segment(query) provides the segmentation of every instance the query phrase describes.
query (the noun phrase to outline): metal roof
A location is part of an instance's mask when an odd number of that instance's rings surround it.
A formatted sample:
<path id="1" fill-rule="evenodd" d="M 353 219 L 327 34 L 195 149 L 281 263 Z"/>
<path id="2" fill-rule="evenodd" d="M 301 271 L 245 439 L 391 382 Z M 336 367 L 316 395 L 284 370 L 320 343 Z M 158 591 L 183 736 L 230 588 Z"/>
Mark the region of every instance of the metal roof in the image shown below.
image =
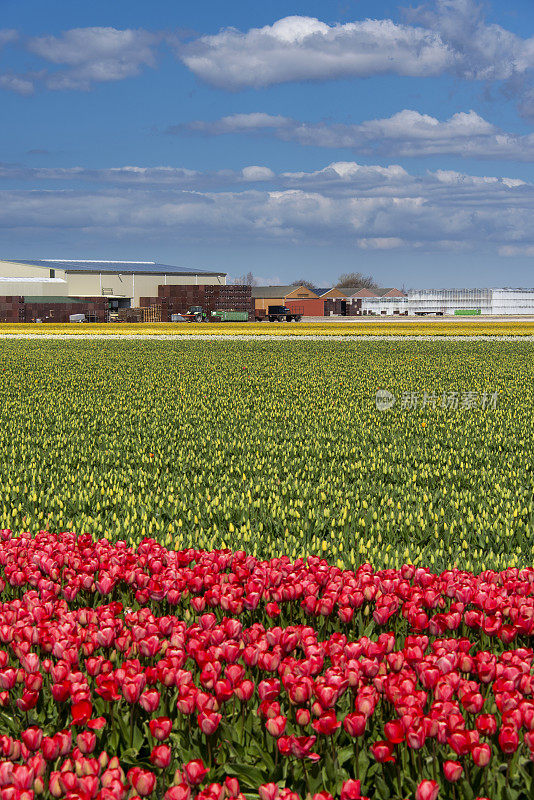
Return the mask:
<path id="1" fill-rule="evenodd" d="M 337 287 L 341 291 L 348 297 L 356 297 L 354 296 L 363 297 L 376 297 L 378 296 L 374 290 L 370 290 L 365 287 L 361 287 L 355 288 L 352 287 L 348 288 L 341 288 Z"/>
<path id="2" fill-rule="evenodd" d="M 402 291 L 397 289 L 393 287 L 383 288 L 373 290 L 375 294 L 379 297 L 388 297 L 386 296 L 395 297 L 402 297 L 406 296 Z"/>
<path id="3" fill-rule="evenodd" d="M 283 298 L 287 295 L 296 290 L 299 286 L 290 285 L 292 286 L 252 286 L 252 297 L 260 299 L 265 298 L 265 299 L 272 298 Z"/>
<path id="4" fill-rule="evenodd" d="M 52 259 L 32 260 L 19 260 L 12 259 L 7 262 L 11 263 L 50 269 L 57 269 L 69 272 L 117 273 L 134 274 L 132 273 L 185 275 L 224 276 L 228 273 L 220 271 L 198 270 L 190 268 L 169 265 L 156 262 L 140 261 L 86 260 L 56 260 Z"/>

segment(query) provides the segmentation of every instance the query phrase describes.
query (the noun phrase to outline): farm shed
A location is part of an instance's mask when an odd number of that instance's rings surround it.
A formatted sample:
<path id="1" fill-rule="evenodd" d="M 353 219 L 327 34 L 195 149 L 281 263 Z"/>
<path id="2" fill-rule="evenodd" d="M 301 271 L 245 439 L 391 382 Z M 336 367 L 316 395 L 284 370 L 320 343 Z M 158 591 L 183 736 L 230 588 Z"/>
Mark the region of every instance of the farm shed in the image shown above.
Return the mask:
<path id="1" fill-rule="evenodd" d="M 120 308 L 138 307 L 141 296 L 153 296 L 157 294 L 159 285 L 226 285 L 226 273 L 164 264 L 148 261 L 72 260 L 41 259 L 0 260 L 0 280 L 3 295 L 22 295 L 21 280 L 31 279 L 44 288 L 31 292 L 35 294 L 52 294 L 50 290 L 46 291 L 44 287 L 47 281 L 54 281 L 53 294 L 58 296 L 85 297 L 105 297 L 109 299 L 109 308 L 116 311 Z"/>
<path id="2" fill-rule="evenodd" d="M 293 310 L 299 309 L 304 316 L 324 316 L 324 302 L 319 297 L 316 292 L 311 290 L 307 287 L 290 285 L 291 286 L 268 286 L 252 287 L 252 296 L 254 300 L 256 310 L 267 310 L 268 306 L 273 305 L 285 305 Z"/>

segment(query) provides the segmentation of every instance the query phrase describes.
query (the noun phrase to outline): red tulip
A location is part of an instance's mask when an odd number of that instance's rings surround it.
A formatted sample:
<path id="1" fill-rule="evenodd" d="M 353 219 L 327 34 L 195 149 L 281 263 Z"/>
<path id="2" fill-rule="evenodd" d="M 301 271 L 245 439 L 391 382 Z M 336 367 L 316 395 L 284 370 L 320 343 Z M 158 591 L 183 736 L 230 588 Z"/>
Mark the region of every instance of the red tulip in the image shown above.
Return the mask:
<path id="1" fill-rule="evenodd" d="M 432 780 L 422 780 L 419 784 L 416 790 L 416 800 L 434 800 L 438 797 L 439 789 L 439 784 Z"/>
<path id="2" fill-rule="evenodd" d="M 13 765 L 11 780 L 14 787 L 20 791 L 30 789 L 34 779 L 34 770 L 25 765 L 17 765 Z"/>
<path id="3" fill-rule="evenodd" d="M 202 711 L 198 714 L 197 719 L 198 724 L 203 733 L 209 736 L 213 734 L 218 728 L 222 718 L 222 715 L 217 713 L 207 711 L 207 712 Z"/>
<path id="4" fill-rule="evenodd" d="M 21 738 L 27 748 L 31 751 L 35 751 L 39 749 L 41 745 L 43 738 L 43 733 L 41 729 L 35 726 L 33 726 L 21 732 Z"/>
<path id="5" fill-rule="evenodd" d="M 106 719 L 103 717 L 99 717 L 88 720 L 87 727 L 91 730 L 102 730 L 106 725 Z"/>
<path id="6" fill-rule="evenodd" d="M 281 688 L 280 681 L 276 679 L 262 680 L 258 685 L 258 695 L 261 701 L 267 700 L 270 701 L 275 699 L 279 696 Z"/>
<path id="7" fill-rule="evenodd" d="M 156 783 L 156 776 L 151 772 L 137 767 L 128 770 L 127 777 L 130 784 L 138 794 L 140 797 L 146 797 L 153 793 Z"/>
<path id="8" fill-rule="evenodd" d="M 96 682 L 96 693 L 100 695 L 105 701 L 109 702 L 119 700 L 121 699 L 121 695 L 117 691 L 118 688 L 116 680 L 110 678 L 103 675 L 98 675 Z"/>
<path id="9" fill-rule="evenodd" d="M 95 748 L 96 744 L 96 736 L 93 732 L 89 731 L 85 731 L 77 735 L 77 739 L 76 739 L 78 747 L 83 754 L 89 754 L 93 752 Z"/>
<path id="10" fill-rule="evenodd" d="M 463 767 L 461 763 L 456 761 L 445 761 L 443 764 L 443 770 L 445 778 L 450 782 L 454 782 L 458 781 L 461 777 L 463 772 Z"/>
<path id="11" fill-rule="evenodd" d="M 185 781 L 191 786 L 196 786 L 203 782 L 205 776 L 208 774 L 209 770 L 206 768 L 201 760 L 192 760 L 183 766 L 183 776 Z"/>
<path id="12" fill-rule="evenodd" d="M 71 710 L 73 724 L 82 726 L 86 724 L 92 713 L 93 708 L 91 703 L 87 700 L 81 700 L 81 701 L 73 704 Z"/>
<path id="13" fill-rule="evenodd" d="M 39 693 L 31 691 L 24 690 L 21 697 L 16 700 L 16 704 L 18 708 L 22 711 L 26 712 L 34 708 L 37 704 L 39 697 Z"/>
<path id="14" fill-rule="evenodd" d="M 482 744 L 474 745 L 471 750 L 471 755 L 475 764 L 480 767 L 486 766 L 489 762 L 491 758 L 491 749 L 489 744 L 484 743 Z"/>
<path id="15" fill-rule="evenodd" d="M 336 713 L 333 709 L 330 709 L 324 713 L 316 720 L 312 724 L 312 726 L 317 733 L 327 736 L 330 736 L 343 724 L 337 720 Z"/>
<path id="16" fill-rule="evenodd" d="M 511 726 L 506 726 L 501 728 L 498 737 L 499 744 L 502 751 L 507 754 L 515 752 L 519 745 L 519 737 L 516 728 Z"/>
<path id="17" fill-rule="evenodd" d="M 295 720 L 298 725 L 302 727 L 306 726 L 310 723 L 311 719 L 311 715 L 308 709 L 301 708 L 297 708 L 295 712 Z"/>
<path id="18" fill-rule="evenodd" d="M 59 754 L 59 742 L 55 738 L 49 737 L 43 737 L 41 745 L 41 751 L 44 757 L 48 761 L 54 761 L 58 758 Z"/>
<path id="19" fill-rule="evenodd" d="M 159 768 L 163 769 L 169 766 L 171 759 L 171 750 L 169 746 L 164 744 L 153 747 L 150 756 L 150 760 L 153 765 Z"/>
<path id="20" fill-rule="evenodd" d="M 287 738 L 289 738 L 289 742 L 292 755 L 300 759 L 308 758 L 313 761 L 320 759 L 318 755 L 311 752 L 316 740 L 316 736 L 299 736 L 301 737 L 292 736 Z"/>
<path id="21" fill-rule="evenodd" d="M 471 749 L 471 740 L 468 732 L 459 730 L 455 730 L 448 738 L 447 740 L 450 746 L 458 756 L 465 754 Z"/>
<path id="22" fill-rule="evenodd" d="M 394 749 L 392 744 L 386 741 L 379 741 L 374 742 L 371 746 L 371 751 L 374 757 L 379 763 L 383 763 L 396 760 L 393 754 Z"/>
<path id="23" fill-rule="evenodd" d="M 169 788 L 164 796 L 164 800 L 190 800 L 191 796 L 191 788 L 185 783 L 180 783 Z"/>
<path id="24" fill-rule="evenodd" d="M 224 784 L 228 795 L 230 797 L 236 798 L 240 793 L 240 788 L 238 779 L 234 777 L 226 776 Z"/>
<path id="25" fill-rule="evenodd" d="M 342 786 L 340 796 L 340 800 L 361 800 L 361 788 L 359 780 L 355 780 L 349 779 L 344 782 Z"/>
<path id="26" fill-rule="evenodd" d="M 359 737 L 364 735 L 366 724 L 366 718 L 363 714 L 351 713 L 352 714 L 347 714 L 343 721 L 343 726 L 347 733 L 352 737 Z"/>
<path id="27" fill-rule="evenodd" d="M 494 716 L 491 714 L 482 714 L 477 717 L 475 721 L 476 729 L 482 734 L 488 736 L 494 735 L 497 730 L 497 723 Z"/>
<path id="28" fill-rule="evenodd" d="M 405 738 L 405 734 L 403 726 L 400 720 L 393 720 L 388 722 L 384 726 L 384 731 L 386 738 L 390 743 L 395 744 L 403 742 Z"/>
<path id="29" fill-rule="evenodd" d="M 261 800 L 276 800 L 279 796 L 280 791 L 278 785 L 274 783 L 270 783 L 266 784 L 263 784 L 258 787 L 258 793 Z"/>
<path id="30" fill-rule="evenodd" d="M 163 741 L 169 737 L 172 729 L 172 721 L 167 717 L 158 717 L 150 720 L 149 725 L 150 732 L 155 739 L 159 741 Z"/>
<path id="31" fill-rule="evenodd" d="M 265 725 L 266 729 L 270 735 L 277 738 L 283 734 L 287 723 L 287 718 L 283 716 L 279 715 L 272 718 L 267 719 Z"/>
<path id="32" fill-rule="evenodd" d="M 240 701 L 246 703 L 253 695 L 255 686 L 252 680 L 243 680 L 234 690 L 236 695 Z"/>

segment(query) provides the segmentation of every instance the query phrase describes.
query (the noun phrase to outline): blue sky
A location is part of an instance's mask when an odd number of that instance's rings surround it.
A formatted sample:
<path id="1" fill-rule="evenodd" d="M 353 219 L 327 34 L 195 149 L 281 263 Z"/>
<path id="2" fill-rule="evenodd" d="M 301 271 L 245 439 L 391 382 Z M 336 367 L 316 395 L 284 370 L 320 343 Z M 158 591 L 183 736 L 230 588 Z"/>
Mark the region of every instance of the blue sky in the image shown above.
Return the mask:
<path id="1" fill-rule="evenodd" d="M 327 286 L 345 271 L 371 272 L 383 286 L 534 285 L 534 9 L 531 0 L 477 3 L 472 0 L 437 0 L 415 5 L 363 0 L 258 3 L 208 0 L 193 3 L 124 1 L 2 0 L 0 20 L 0 257 L 146 259 L 197 267 L 226 269 L 233 278 L 250 270 L 263 282 L 284 283 L 303 276 Z"/>

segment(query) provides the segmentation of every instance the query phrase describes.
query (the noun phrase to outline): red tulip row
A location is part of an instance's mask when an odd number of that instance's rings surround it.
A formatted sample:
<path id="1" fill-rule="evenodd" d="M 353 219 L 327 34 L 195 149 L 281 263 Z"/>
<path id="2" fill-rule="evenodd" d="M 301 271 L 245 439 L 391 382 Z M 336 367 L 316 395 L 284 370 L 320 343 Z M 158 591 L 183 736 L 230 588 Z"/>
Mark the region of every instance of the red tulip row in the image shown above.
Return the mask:
<path id="1" fill-rule="evenodd" d="M 15 537 L 3 530 L 0 545 L 0 731 L 0 800 L 29 800 L 37 796 L 70 800 L 122 800 L 143 797 L 171 800 L 227 800 L 259 795 L 264 800 L 295 800 L 309 794 L 317 800 L 373 798 L 529 798 L 534 750 L 534 651 L 529 647 L 534 615 L 534 569 L 477 575 L 455 570 L 438 575 L 412 566 L 376 572 L 367 564 L 354 572 L 333 567 L 316 557 L 291 563 L 286 557 L 262 562 L 241 552 L 169 551 L 150 539 L 136 549 L 71 534 Z"/>

